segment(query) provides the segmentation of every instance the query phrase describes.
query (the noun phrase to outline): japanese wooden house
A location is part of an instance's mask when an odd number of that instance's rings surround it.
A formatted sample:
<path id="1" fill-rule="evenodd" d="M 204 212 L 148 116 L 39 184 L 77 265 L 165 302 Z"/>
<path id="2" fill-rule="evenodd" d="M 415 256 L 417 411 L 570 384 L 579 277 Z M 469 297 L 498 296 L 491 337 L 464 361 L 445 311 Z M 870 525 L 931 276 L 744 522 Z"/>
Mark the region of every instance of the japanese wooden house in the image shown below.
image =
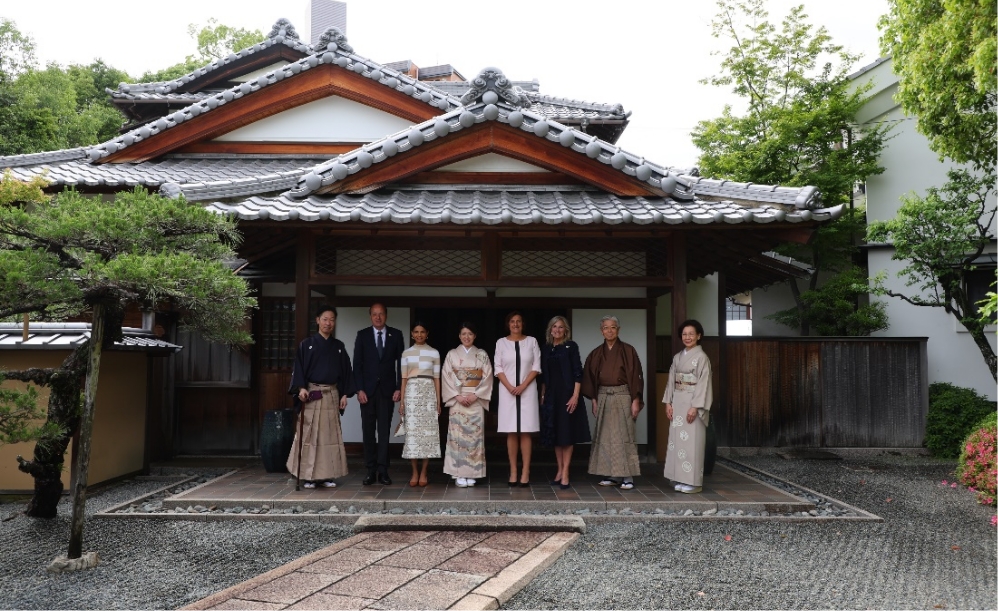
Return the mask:
<path id="1" fill-rule="evenodd" d="M 621 338 L 637 347 L 648 373 L 665 368 L 655 342 L 689 314 L 687 284 L 718 273 L 718 300 L 782 279 L 796 269 L 763 254 L 784 241 L 806 242 L 817 225 L 838 216 L 840 208 L 824 209 L 817 189 L 724 182 L 658 163 L 614 145 L 629 121 L 621 105 L 579 102 L 542 94 L 536 81 L 512 81 L 496 68 L 483 68 L 472 81 L 454 80 L 457 71 L 437 71 L 449 80 L 420 80 L 410 61 L 383 65 L 356 53 L 337 29 L 328 30 L 314 47 L 304 43 L 286 20 L 280 20 L 264 41 L 170 82 L 123 84 L 108 94 L 129 120 L 119 137 L 92 147 L 2 158 L 0 164 L 22 179 L 45 173 L 54 192 L 70 185 L 85 193 L 109 194 L 139 185 L 236 217 L 244 236 L 235 270 L 255 286 L 260 306 L 251 319 L 256 342 L 245 351 L 210 346 L 174 328 L 167 313 L 158 315 L 169 341 L 185 346 L 157 381 L 166 396 L 160 420 L 150 425 L 162 453 L 247 453 L 256 450 L 262 411 L 290 405 L 286 394 L 294 345 L 309 332 L 315 304 L 326 301 L 340 308 L 336 334 L 351 348 L 355 331 L 368 325 L 367 307 L 376 300 L 389 306 L 389 324 L 406 330 L 412 320 L 424 320 L 441 355 L 456 344 L 459 321 L 470 318 L 480 324 L 478 345 L 491 351 L 506 311 L 521 309 L 531 335 L 542 336 L 550 315 L 565 314 L 584 353 L 601 342 L 598 320 L 608 312 L 621 318 Z M 643 411 L 638 424 L 639 442 L 655 445 L 655 409 Z M 347 442 L 360 442 L 360 420 L 354 402 L 344 421 Z M 646 397 L 657 399 L 656 376 L 647 374 Z"/>

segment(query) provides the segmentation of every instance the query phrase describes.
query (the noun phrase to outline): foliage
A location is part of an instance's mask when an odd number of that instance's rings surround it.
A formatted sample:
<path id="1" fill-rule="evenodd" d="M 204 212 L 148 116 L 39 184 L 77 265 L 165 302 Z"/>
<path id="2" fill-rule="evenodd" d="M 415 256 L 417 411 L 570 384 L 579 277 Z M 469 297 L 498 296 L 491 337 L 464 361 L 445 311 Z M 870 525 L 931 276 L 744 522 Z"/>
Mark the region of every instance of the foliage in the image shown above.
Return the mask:
<path id="1" fill-rule="evenodd" d="M 986 324 L 992 324 L 998 312 L 998 294 L 994 291 L 990 291 L 986 293 L 986 298 L 977 302 L 979 308 L 980 320 Z M 992 283 L 991 287 L 995 289 L 996 283 Z"/>
<path id="2" fill-rule="evenodd" d="M 729 105 L 719 118 L 699 122 L 692 134 L 693 142 L 702 152 L 699 163 L 702 174 L 744 182 L 818 187 L 825 205 L 833 206 L 850 202 L 855 184 L 883 171 L 877 159 L 887 137 L 887 127 L 876 125 L 860 133 L 853 124 L 870 86 L 856 87 L 847 75 L 857 58 L 833 43 L 824 27 L 812 28 L 801 5 L 793 8 L 778 27 L 770 22 L 762 0 L 719 0 L 720 11 L 713 21 L 713 37 L 732 41 L 732 46 L 723 54 L 720 73 L 702 82 L 729 87 L 747 102 L 746 114 L 737 116 Z M 835 320 L 815 320 L 815 313 L 808 313 L 808 304 L 817 302 L 819 295 L 806 295 L 817 290 L 818 274 L 851 270 L 856 238 L 862 224 L 862 211 L 852 211 L 839 220 L 821 226 L 809 246 L 787 246 L 778 252 L 809 263 L 814 271 L 803 294 L 795 282 L 790 283 L 799 312 L 784 319 L 799 321 L 802 334 L 809 334 L 813 320 L 823 328 L 836 327 Z"/>
<path id="3" fill-rule="evenodd" d="M 89 145 L 106 140 L 116 135 L 122 122 L 122 114 L 108 101 L 104 89 L 130 79 L 128 75 L 97 60 L 86 66 L 73 65 L 65 69 L 53 64 L 43 69 L 37 69 L 31 39 L 17 30 L 13 22 L 0 19 L 0 155 L 10 155 Z"/>
<path id="4" fill-rule="evenodd" d="M 14 22 L 0 16 L 0 80 L 13 78 L 34 66 L 36 62 L 34 51 L 34 43 L 31 38 L 21 33 Z"/>
<path id="5" fill-rule="evenodd" d="M 0 209 L 0 318 L 27 312 L 41 320 L 59 320 L 85 312 L 100 302 L 117 309 L 130 302 L 174 301 L 185 313 L 185 319 L 211 340 L 233 343 L 249 341 L 242 325 L 248 311 L 256 302 L 247 296 L 247 285 L 222 263 L 233 256 L 231 248 L 239 239 L 234 222 L 181 199 L 168 199 L 140 189 L 118 194 L 112 202 L 66 190 L 51 200 L 29 206 L 6 206 Z"/>
<path id="6" fill-rule="evenodd" d="M 188 33 L 197 43 L 197 54 L 187 56 L 184 61 L 158 71 L 149 71 L 142 75 L 142 82 L 156 82 L 176 79 L 217 59 L 223 58 L 232 53 L 252 46 L 264 40 L 266 36 L 259 30 L 248 30 L 241 28 L 235 28 L 219 23 L 214 19 L 209 19 L 205 25 L 199 28 L 194 24 L 188 25 Z"/>
<path id="7" fill-rule="evenodd" d="M 960 482 L 976 493 L 978 501 L 982 504 L 995 506 L 998 498 L 998 443 L 998 413 L 992 412 L 980 422 L 966 439 L 960 455 L 957 473 Z"/>
<path id="8" fill-rule="evenodd" d="M 993 175 L 995 164 L 998 82 L 996 63 L 998 56 L 998 5 L 992 0 L 889 0 L 889 12 L 880 20 L 882 52 L 892 57 L 894 73 L 900 78 L 896 98 L 906 113 L 916 117 L 919 131 L 928 137 L 933 150 L 960 163 L 971 163 L 976 170 Z"/>
<path id="9" fill-rule="evenodd" d="M 929 406 L 926 423 L 925 445 L 935 457 L 956 458 L 961 454 L 962 443 L 981 421 L 996 410 L 996 403 L 968 388 L 958 387 L 948 383 L 934 383 L 929 386 Z"/>
<path id="10" fill-rule="evenodd" d="M 888 329 L 888 323 L 885 303 L 875 302 L 857 306 L 857 302 L 865 298 L 869 291 L 866 273 L 860 268 L 851 266 L 814 290 L 807 291 L 801 294 L 802 308 L 793 308 L 772 314 L 768 318 L 786 326 L 794 328 L 809 326 L 812 331 L 821 336 L 868 336 L 871 332 Z"/>
<path id="11" fill-rule="evenodd" d="M 968 293 L 965 274 L 976 269 L 975 261 L 995 240 L 991 230 L 997 209 L 988 201 L 995 184 L 986 176 L 973 174 L 965 170 L 954 170 L 949 173 L 949 181 L 941 188 L 929 188 L 923 198 L 913 194 L 902 197 L 902 204 L 894 220 L 871 223 L 866 237 L 870 242 L 893 243 L 894 249 L 892 259 L 905 262 L 905 267 L 897 274 L 906 278 L 906 286 L 913 288 L 909 293 L 902 293 L 884 288 L 884 274 L 878 276 L 874 289 L 877 294 L 895 297 L 916 306 L 939 307 L 956 317 L 972 336 L 993 376 L 998 380 L 998 362 L 985 334 L 987 320 L 983 319 Z"/>
<path id="12" fill-rule="evenodd" d="M 0 445 L 27 442 L 49 437 L 58 433 L 58 429 L 53 431 L 51 426 L 39 425 L 34 422 L 41 419 L 45 416 L 37 406 L 37 389 L 29 385 L 24 391 L 0 387 Z M 0 386 L 4 381 L 4 375 L 0 370 Z"/>

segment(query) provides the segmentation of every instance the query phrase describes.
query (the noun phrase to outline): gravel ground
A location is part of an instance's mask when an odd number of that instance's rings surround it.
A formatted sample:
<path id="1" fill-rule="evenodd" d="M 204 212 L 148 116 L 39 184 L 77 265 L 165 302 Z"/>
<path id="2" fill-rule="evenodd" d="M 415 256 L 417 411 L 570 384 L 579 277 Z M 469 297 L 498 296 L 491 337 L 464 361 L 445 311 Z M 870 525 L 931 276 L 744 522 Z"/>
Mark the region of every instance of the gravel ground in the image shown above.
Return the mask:
<path id="1" fill-rule="evenodd" d="M 675 522 L 664 526 L 637 523 L 596 525 L 556 563 L 504 606 L 521 609 L 745 608 L 783 608 L 996 609 L 996 531 L 989 521 L 995 510 L 978 505 L 969 491 L 940 486 L 943 479 L 951 480 L 955 462 L 886 454 L 838 461 L 787 461 L 777 457 L 744 458 L 740 461 L 867 510 L 884 518 L 884 522 L 768 523 Z"/>
<path id="2" fill-rule="evenodd" d="M 976 504 L 971 492 L 940 486 L 941 479 L 952 479 L 953 462 L 887 454 L 841 461 L 788 461 L 775 457 L 744 458 L 740 461 L 883 516 L 884 523 L 851 523 L 841 520 L 787 523 L 715 521 L 589 525 L 589 531 L 560 559 L 505 605 L 509 608 L 979 608 L 996 609 L 996 532 L 989 520 L 994 511 Z M 0 608 L 49 609 L 177 608 L 349 536 L 349 528 L 305 522 L 234 521 L 223 523 L 100 519 L 87 521 L 84 551 L 98 550 L 102 563 L 94 570 L 51 576 L 44 571 L 49 562 L 64 551 L 68 538 L 70 505 L 63 503 L 57 520 L 37 520 L 20 516 L 0 523 Z M 105 509 L 165 485 L 165 481 L 134 480 L 94 493 L 88 501 L 89 512 Z M 16 515 L 22 503 L 0 505 L 0 519 Z"/>
<path id="3" fill-rule="evenodd" d="M 352 535 L 350 527 L 305 523 L 285 523 L 254 521 L 235 521 L 223 524 L 176 521 L 89 519 L 85 525 L 84 551 L 99 551 L 101 564 L 91 570 L 50 576 L 45 569 L 52 559 L 65 552 L 69 537 L 71 505 L 64 500 L 60 505 L 59 517 L 53 520 L 32 519 L 21 515 L 0 525 L 0 609 L 175 609 Z M 168 485 L 168 481 L 133 480 L 93 494 L 87 501 L 88 515 Z M 0 520 L 23 510 L 23 503 L 0 505 Z M 197 470 L 197 474 L 214 475 L 221 473 Z"/>

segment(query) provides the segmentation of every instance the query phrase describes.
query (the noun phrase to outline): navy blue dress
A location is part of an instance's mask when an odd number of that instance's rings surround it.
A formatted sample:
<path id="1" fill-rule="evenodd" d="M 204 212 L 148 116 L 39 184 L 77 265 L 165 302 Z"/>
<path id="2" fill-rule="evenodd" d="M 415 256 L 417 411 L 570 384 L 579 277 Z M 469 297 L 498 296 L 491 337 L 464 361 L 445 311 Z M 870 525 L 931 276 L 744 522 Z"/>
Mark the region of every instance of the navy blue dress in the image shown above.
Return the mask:
<path id="1" fill-rule="evenodd" d="M 546 345 L 542 348 L 542 380 L 545 385 L 544 403 L 541 407 L 541 443 L 546 447 L 571 445 L 591 442 L 591 437 L 585 401 L 580 392 L 577 407 L 573 413 L 568 413 L 566 405 L 573 393 L 575 383 L 582 381 L 583 371 L 578 345 L 570 340 L 556 346 Z"/>

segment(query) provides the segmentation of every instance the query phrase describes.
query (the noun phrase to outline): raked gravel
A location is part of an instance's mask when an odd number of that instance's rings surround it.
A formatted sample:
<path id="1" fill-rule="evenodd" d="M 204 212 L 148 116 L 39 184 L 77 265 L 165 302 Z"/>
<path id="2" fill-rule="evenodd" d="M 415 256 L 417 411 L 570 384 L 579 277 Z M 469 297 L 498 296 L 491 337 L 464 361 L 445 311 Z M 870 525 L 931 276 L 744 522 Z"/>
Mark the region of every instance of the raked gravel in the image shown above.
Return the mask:
<path id="1" fill-rule="evenodd" d="M 843 521 L 773 522 L 680 521 L 595 524 L 553 565 L 504 606 L 511 608 L 974 608 L 996 608 L 996 531 L 989 521 L 994 511 L 976 504 L 971 492 L 941 486 L 942 479 L 952 480 L 953 462 L 920 457 L 883 454 L 837 461 L 787 460 L 776 457 L 739 458 L 742 462 L 884 517 L 883 523 Z M 0 608 L 51 609 L 177 608 L 352 535 L 350 528 L 317 522 L 236 520 L 223 522 L 88 519 L 84 549 L 100 552 L 101 565 L 87 572 L 47 575 L 46 564 L 66 550 L 70 505 L 63 502 L 56 520 L 36 520 L 20 515 L 0 525 Z M 88 512 L 104 510 L 167 485 L 163 480 L 136 479 L 97 492 L 88 500 Z M 24 504 L 0 504 L 0 519 L 16 515 Z M 195 473 L 208 478 L 222 471 L 199 470 Z"/>
<path id="2" fill-rule="evenodd" d="M 806 609 L 996 609 L 996 529 L 989 522 L 995 510 L 978 505 L 970 491 L 941 486 L 941 480 L 951 481 L 955 462 L 924 457 L 883 454 L 836 461 L 788 460 L 777 457 L 741 458 L 737 460 L 879 515 L 884 522 L 673 522 L 663 525 L 624 523 L 595 525 L 550 568 L 503 606 L 512 609 L 631 609 L 635 608 Z"/>
<path id="3" fill-rule="evenodd" d="M 236 521 L 227 523 L 150 520 L 87 519 L 83 551 L 98 551 L 101 563 L 94 569 L 50 576 L 45 570 L 52 558 L 65 553 L 69 535 L 71 506 L 65 499 L 60 505 L 58 517 L 52 520 L 31 519 L 22 515 L 0 523 L 0 609 L 176 609 L 352 535 L 351 527 L 305 522 Z M 168 480 L 135 479 L 93 494 L 87 501 L 87 514 L 106 509 L 169 484 Z M 0 520 L 23 510 L 23 503 L 0 504 Z M 198 475 L 219 476 L 222 471 L 195 470 Z"/>

